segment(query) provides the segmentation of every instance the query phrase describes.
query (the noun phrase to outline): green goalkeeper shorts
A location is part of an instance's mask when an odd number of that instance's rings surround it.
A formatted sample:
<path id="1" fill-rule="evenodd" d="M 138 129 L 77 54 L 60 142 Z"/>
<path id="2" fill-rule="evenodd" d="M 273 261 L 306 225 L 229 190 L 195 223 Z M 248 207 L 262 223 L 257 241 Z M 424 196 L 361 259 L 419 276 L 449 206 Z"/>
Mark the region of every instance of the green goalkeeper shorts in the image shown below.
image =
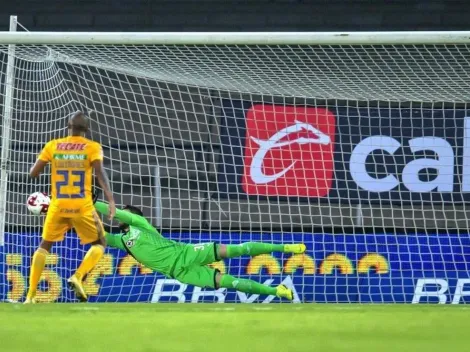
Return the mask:
<path id="1" fill-rule="evenodd" d="M 174 267 L 172 277 L 183 283 L 205 288 L 216 288 L 216 283 L 215 281 L 218 270 L 208 266 L 210 264 L 219 260 L 217 257 L 217 245 L 214 243 L 207 243 L 203 244 L 189 244 L 184 247 L 183 251 L 177 260 Z"/>

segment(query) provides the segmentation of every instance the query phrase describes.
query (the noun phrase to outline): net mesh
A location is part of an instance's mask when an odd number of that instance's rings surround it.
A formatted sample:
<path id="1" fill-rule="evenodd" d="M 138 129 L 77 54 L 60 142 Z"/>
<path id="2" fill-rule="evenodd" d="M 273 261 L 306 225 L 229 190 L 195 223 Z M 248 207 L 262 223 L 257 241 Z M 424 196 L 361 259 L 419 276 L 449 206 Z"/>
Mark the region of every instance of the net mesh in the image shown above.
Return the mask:
<path id="1" fill-rule="evenodd" d="M 466 102 L 470 99 L 469 46 L 465 45 L 243 46 L 100 45 L 17 45 L 6 215 L 7 234 L 4 248 L 4 282 L 0 281 L 0 293 L 5 299 L 22 300 L 31 256 L 37 245 L 43 219 L 26 214 L 25 199 L 33 191 L 50 189 L 48 173 L 35 182 L 27 174 L 42 146 L 51 139 L 65 136 L 67 116 L 75 110 L 86 110 L 92 118 L 91 138 L 104 145 L 105 163 L 118 204 L 133 204 L 143 209 L 146 216 L 171 239 L 188 242 L 218 242 L 232 245 L 250 241 L 281 243 L 304 241 L 308 246 L 307 256 L 268 255 L 213 264 L 224 272 L 275 285 L 283 282 L 295 289 L 296 301 L 316 302 L 381 302 L 442 301 L 459 280 L 468 279 L 469 234 L 451 234 L 468 230 L 466 175 Z M 273 301 L 273 297 L 262 297 L 193 288 L 149 272 L 126 254 L 111 249 L 85 281 L 92 301 L 112 302 L 117 301 Z M 57 245 L 48 260 L 48 270 L 41 285 L 40 301 L 71 301 L 74 297 L 64 289 L 66 278 L 73 273 L 86 252 L 71 233 L 66 241 Z M 8 46 L 0 46 L 4 87 Z M 447 236 L 438 237 L 436 228 Z"/>
<path id="2" fill-rule="evenodd" d="M 450 102 L 467 102 L 469 62 L 467 55 L 469 48 L 467 44 L 441 45 L 305 46 L 166 46 L 130 45 L 122 46 L 107 45 L 69 46 L 57 45 L 47 48 L 43 46 L 23 45 L 17 47 L 17 55 L 27 60 L 45 60 L 97 67 L 135 76 L 199 87 L 211 88 L 234 92 L 325 99 L 401 101 Z"/>

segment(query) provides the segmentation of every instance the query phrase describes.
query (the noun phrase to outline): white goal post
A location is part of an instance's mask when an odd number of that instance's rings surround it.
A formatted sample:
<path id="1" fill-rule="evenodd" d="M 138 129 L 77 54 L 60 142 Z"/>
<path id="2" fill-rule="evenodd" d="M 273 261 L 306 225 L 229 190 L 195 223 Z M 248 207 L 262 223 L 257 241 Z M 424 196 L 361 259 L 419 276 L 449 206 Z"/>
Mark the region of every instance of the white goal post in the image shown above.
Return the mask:
<path id="1" fill-rule="evenodd" d="M 68 114 L 79 109 L 90 113 L 92 122 L 90 137 L 103 145 L 107 168 L 119 204 L 135 204 L 168 237 L 178 241 L 235 244 L 251 241 L 286 243 L 302 241 L 308 246 L 306 255 L 264 255 L 253 258 L 233 259 L 213 264 L 221 271 L 273 285 L 283 282 L 295 290 L 295 302 L 358 303 L 467 303 L 470 296 L 470 129 L 470 31 L 432 32 L 298 32 L 188 33 L 14 32 L 0 32 L 1 137 L 0 239 L 0 300 L 20 301 L 24 298 L 31 254 L 39 242 L 42 218 L 26 214 L 25 198 L 32 192 L 49 188 L 48 174 L 36 182 L 28 178 L 28 170 L 45 142 L 64 135 Z M 203 290 L 175 282 L 138 265 L 131 256 L 109 248 L 104 257 L 87 279 L 86 286 L 93 302 L 280 302 L 276 299 L 216 290 Z M 39 296 L 40 301 L 74 301 L 64 284 L 86 252 L 71 233 L 49 256 Z"/>

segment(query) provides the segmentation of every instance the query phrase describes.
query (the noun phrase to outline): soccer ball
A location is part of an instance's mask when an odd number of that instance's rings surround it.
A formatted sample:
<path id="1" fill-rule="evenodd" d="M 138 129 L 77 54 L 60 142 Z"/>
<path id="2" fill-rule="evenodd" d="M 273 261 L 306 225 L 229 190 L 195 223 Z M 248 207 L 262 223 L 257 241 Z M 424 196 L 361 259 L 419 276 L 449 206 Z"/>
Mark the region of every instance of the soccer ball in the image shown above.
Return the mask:
<path id="1" fill-rule="evenodd" d="M 27 201 L 27 205 L 28 209 L 32 214 L 36 215 L 45 214 L 47 211 L 50 203 L 50 199 L 48 195 L 46 193 L 40 192 L 35 192 L 28 197 Z"/>

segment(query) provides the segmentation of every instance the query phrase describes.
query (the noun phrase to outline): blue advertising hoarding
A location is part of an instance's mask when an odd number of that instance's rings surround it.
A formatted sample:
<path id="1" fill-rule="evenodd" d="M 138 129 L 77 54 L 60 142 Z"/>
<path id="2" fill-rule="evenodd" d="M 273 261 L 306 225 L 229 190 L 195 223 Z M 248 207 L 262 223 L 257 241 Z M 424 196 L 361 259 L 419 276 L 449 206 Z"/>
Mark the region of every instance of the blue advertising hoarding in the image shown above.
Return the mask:
<path id="1" fill-rule="evenodd" d="M 215 265 L 223 272 L 272 285 L 283 283 L 294 288 L 296 302 L 336 303 L 433 303 L 462 304 L 470 301 L 470 235 L 403 235 L 389 234 L 367 235 L 295 234 L 272 234 L 211 232 L 213 233 L 170 233 L 166 237 L 191 243 L 212 242 L 236 244 L 248 241 L 263 241 L 273 243 L 305 242 L 308 252 L 303 256 L 277 254 L 231 259 Z M 107 248 L 106 255 L 85 281 L 91 302 L 254 302 L 260 303 L 279 302 L 277 298 L 216 290 L 203 290 L 174 281 L 141 267 L 125 252 Z M 22 301 L 26 292 L 31 256 L 39 242 L 39 236 L 28 234 L 8 234 L 6 240 L 7 246 L 0 247 L 0 301 Z M 49 302 L 74 302 L 73 295 L 66 288 L 66 280 L 78 266 L 84 254 L 75 235 L 68 235 L 63 243 L 55 247 L 47 262 L 38 299 Z"/>
<path id="2" fill-rule="evenodd" d="M 221 142 L 222 154 L 218 166 L 218 191 L 213 197 L 240 199 L 253 197 L 259 199 L 269 197 L 302 199 L 305 203 L 310 198 L 320 201 L 354 202 L 418 203 L 443 202 L 462 203 L 470 201 L 470 113 L 467 109 L 395 108 L 371 108 L 338 106 L 314 107 L 265 104 L 225 99 L 221 103 Z"/>

